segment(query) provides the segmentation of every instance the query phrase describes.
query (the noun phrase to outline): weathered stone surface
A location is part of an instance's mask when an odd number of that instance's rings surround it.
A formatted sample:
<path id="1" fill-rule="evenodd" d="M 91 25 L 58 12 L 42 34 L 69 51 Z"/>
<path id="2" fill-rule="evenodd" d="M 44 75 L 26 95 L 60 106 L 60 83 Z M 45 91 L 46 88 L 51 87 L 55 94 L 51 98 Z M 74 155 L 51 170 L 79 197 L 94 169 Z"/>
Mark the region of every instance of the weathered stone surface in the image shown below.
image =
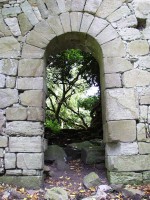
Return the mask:
<path id="1" fill-rule="evenodd" d="M 6 74 L 7 75 L 11 75 L 15 76 L 17 74 L 18 62 L 17 60 L 13 59 L 6 59 L 4 60 L 0 60 L 0 73 Z"/>
<path id="2" fill-rule="evenodd" d="M 147 18 L 148 14 L 149 16 L 150 10 L 150 4 L 149 0 L 141 0 L 143 1 L 139 0 L 134 0 L 135 13 L 137 18 Z"/>
<path id="3" fill-rule="evenodd" d="M 145 29 L 144 29 L 142 33 L 144 37 L 144 39 L 149 39 L 150 41 L 150 27 Z"/>
<path id="4" fill-rule="evenodd" d="M 141 36 L 141 34 L 139 30 L 135 28 L 124 28 L 120 30 L 119 33 L 123 39 L 124 40 L 131 41 L 137 39 L 139 39 Z"/>
<path id="5" fill-rule="evenodd" d="M 99 44 L 103 44 L 108 42 L 118 37 L 119 36 L 116 30 L 110 25 L 106 27 L 96 38 L 99 43 Z"/>
<path id="6" fill-rule="evenodd" d="M 5 116 L 5 112 L 2 110 L 0 110 L 0 134 L 3 130 L 3 125 L 4 127 L 5 123 L 6 120 L 4 114 Z"/>
<path id="7" fill-rule="evenodd" d="M 4 36 L 10 36 L 13 34 L 11 32 L 8 28 L 4 22 L 2 17 L 0 13 L 0 33 Z"/>
<path id="8" fill-rule="evenodd" d="M 117 22 L 117 27 L 121 29 L 121 28 L 132 27 L 136 27 L 138 22 L 137 21 L 137 17 L 136 19 L 135 15 L 131 15 L 129 16 L 128 16 L 124 18 L 123 18 Z"/>
<path id="9" fill-rule="evenodd" d="M 71 30 L 74 31 L 79 32 L 82 18 L 82 13 L 80 12 L 71 12 L 70 15 L 71 26 Z"/>
<path id="10" fill-rule="evenodd" d="M 44 63 L 43 60 L 39 59 L 23 59 L 19 61 L 18 74 L 18 76 L 25 77 L 23 76 L 28 77 L 37 77 L 44 76 L 45 71 L 44 67 Z"/>
<path id="11" fill-rule="evenodd" d="M 60 16 L 61 24 L 62 22 L 63 29 L 65 33 L 67 32 L 71 32 L 71 28 L 70 17 L 69 12 L 65 12 L 67 13 L 62 13 Z"/>
<path id="12" fill-rule="evenodd" d="M 29 107 L 27 110 L 27 116 L 28 114 L 27 120 L 32 121 L 40 121 L 44 122 L 45 118 L 45 110 L 41 108 L 35 107 Z"/>
<path id="13" fill-rule="evenodd" d="M 78 0 L 72 0 L 71 9 L 71 11 L 82 11 L 84 9 L 85 1 L 87 0 L 82 0 L 82 2 Z"/>
<path id="14" fill-rule="evenodd" d="M 87 0 L 84 8 L 84 11 L 90 13 L 94 13 L 95 15 L 95 13 L 99 7 L 102 1 L 103 0 Z"/>
<path id="15" fill-rule="evenodd" d="M 148 114 L 147 116 L 148 112 L 148 106 L 140 106 L 140 122 L 146 122 L 148 119 Z"/>
<path id="16" fill-rule="evenodd" d="M 22 187 L 29 188 L 29 189 L 33 188 L 34 189 L 38 189 L 42 186 L 43 182 L 43 177 L 41 176 L 0 176 L 0 183 L 4 183 L 12 185 L 16 185 Z"/>
<path id="17" fill-rule="evenodd" d="M 17 120 L 15 121 L 19 120 L 17 121 L 22 120 L 26 120 L 27 118 L 27 109 L 23 107 L 9 107 L 11 108 L 7 108 L 6 111 L 6 119 L 12 121 L 14 121 Z"/>
<path id="18" fill-rule="evenodd" d="M 63 188 L 59 187 L 54 187 L 52 188 L 47 190 L 44 196 L 44 199 L 51 200 L 53 199 L 58 200 L 56 199 L 63 200 L 68 200 L 68 194 L 67 193 Z"/>
<path id="19" fill-rule="evenodd" d="M 44 54 L 44 50 L 36 47 L 34 46 L 29 45 L 25 43 L 23 46 L 22 54 L 22 58 L 29 58 L 27 59 L 34 58 L 39 58 L 37 59 L 42 58 L 43 58 Z"/>
<path id="20" fill-rule="evenodd" d="M 49 39 L 48 41 L 45 37 L 44 39 L 44 36 L 37 32 L 33 30 L 27 35 L 26 43 L 40 48 L 44 48 L 48 45 L 49 41 Z"/>
<path id="21" fill-rule="evenodd" d="M 105 74 L 105 87 L 108 88 L 117 88 L 122 86 L 121 79 L 121 75 L 118 73 L 114 73 L 116 74 Z"/>
<path id="22" fill-rule="evenodd" d="M 0 136 L 0 147 L 6 147 L 8 143 L 8 137 L 4 136 Z"/>
<path id="23" fill-rule="evenodd" d="M 147 56 L 143 56 L 139 58 L 138 65 L 143 68 L 148 69 L 150 69 L 150 63 L 149 65 L 150 61 L 150 56 L 149 55 Z"/>
<path id="24" fill-rule="evenodd" d="M 10 135 L 25 135 L 29 136 L 36 135 L 42 135 L 43 133 L 43 127 L 41 123 L 37 122 L 33 122 L 19 121 L 13 121 L 15 122 L 10 122 L 6 123 L 6 133 Z"/>
<path id="25" fill-rule="evenodd" d="M 4 151 L 1 147 L 0 149 L 0 157 L 1 159 L 4 155 Z"/>
<path id="26" fill-rule="evenodd" d="M 40 12 L 37 6 L 33 6 L 32 8 L 34 12 L 35 15 L 40 22 L 42 19 L 41 13 Z"/>
<path id="27" fill-rule="evenodd" d="M 6 78 L 6 86 L 7 88 L 11 88 L 11 89 L 15 88 L 16 84 L 16 77 L 8 76 Z"/>
<path id="28" fill-rule="evenodd" d="M 115 11 L 110 15 L 107 17 L 108 21 L 113 22 L 120 20 L 121 18 L 126 16 L 130 14 L 131 12 L 129 8 L 127 7 L 129 6 L 121 6 L 120 8 Z"/>
<path id="29" fill-rule="evenodd" d="M 80 32 L 85 32 L 83 33 L 87 32 L 94 18 L 94 16 L 90 14 L 86 13 L 84 13 L 82 19 L 80 30 Z"/>
<path id="30" fill-rule="evenodd" d="M 21 35 L 20 26 L 19 28 L 18 19 L 15 17 L 11 18 L 8 18 L 4 19 L 6 24 L 8 25 L 11 31 L 14 36 L 18 36 Z"/>
<path id="31" fill-rule="evenodd" d="M 107 156 L 106 159 L 106 166 L 109 171 L 115 170 L 116 171 L 125 171 L 123 172 L 131 171 L 135 171 L 150 170 L 150 155 L 131 155 L 129 156 Z"/>
<path id="32" fill-rule="evenodd" d="M 22 175 L 22 170 L 16 169 L 18 170 L 6 170 L 6 175 L 14 175 L 15 176 Z"/>
<path id="33" fill-rule="evenodd" d="M 143 172 L 143 179 L 149 182 L 146 183 L 150 183 L 150 171 L 145 171 L 147 172 Z"/>
<path id="34" fill-rule="evenodd" d="M 147 133 L 148 126 L 149 125 L 144 123 L 141 123 L 137 124 L 137 140 L 143 142 L 150 142 L 150 138 L 147 137 L 148 131 Z"/>
<path id="35" fill-rule="evenodd" d="M 37 0 L 37 4 L 42 17 L 43 19 L 44 17 L 44 19 L 48 17 L 48 11 L 45 4 L 44 4 L 43 0 Z"/>
<path id="36" fill-rule="evenodd" d="M 3 37 L 5 38 L 0 38 L 0 58 L 17 58 L 20 54 L 20 45 L 17 40 L 13 37 Z"/>
<path id="37" fill-rule="evenodd" d="M 16 154 L 14 153 L 5 153 L 4 161 L 5 163 L 5 169 L 11 169 L 16 168 Z"/>
<path id="38" fill-rule="evenodd" d="M 2 10 L 2 15 L 9 16 L 17 16 L 17 14 L 21 13 L 21 10 L 19 6 L 14 6 L 16 7 L 4 8 Z"/>
<path id="39" fill-rule="evenodd" d="M 127 45 L 127 49 L 130 55 L 132 56 L 136 56 L 145 55 L 149 53 L 149 45 L 147 41 L 145 40 L 136 40 L 131 42 Z"/>
<path id="40" fill-rule="evenodd" d="M 31 30 L 33 26 L 32 25 L 27 17 L 24 13 L 22 13 L 18 15 L 18 20 L 21 32 L 23 36 L 29 31 Z"/>
<path id="41" fill-rule="evenodd" d="M 55 36 L 56 38 L 56 35 L 52 29 L 47 22 L 48 21 L 42 21 L 36 25 L 34 29 L 34 30 L 40 34 L 41 34 L 41 36 L 45 38 L 49 41 L 53 39 Z"/>
<path id="42" fill-rule="evenodd" d="M 56 35 L 60 35 L 64 33 L 60 19 L 58 16 L 49 16 L 47 20 L 46 20 Z"/>
<path id="43" fill-rule="evenodd" d="M 43 91 L 39 90 L 28 90 L 21 94 L 20 95 L 21 104 L 27 106 L 31 106 L 42 107 L 43 105 L 44 98 L 44 94 Z"/>
<path id="44" fill-rule="evenodd" d="M 45 0 L 46 5 L 48 9 L 51 14 L 56 16 L 56 15 L 60 14 L 60 11 L 58 6 L 57 1 L 51 0 L 53 1 Z"/>
<path id="45" fill-rule="evenodd" d="M 0 88 L 4 88 L 5 86 L 5 75 L 1 74 L 0 75 Z"/>
<path id="46" fill-rule="evenodd" d="M 104 135 L 106 142 L 119 142 L 117 141 L 124 142 L 132 142 L 136 140 L 136 122 L 133 120 L 122 120 L 120 121 L 111 121 L 106 124 L 104 128 L 105 132 L 106 131 Z"/>
<path id="47" fill-rule="evenodd" d="M 150 143 L 143 142 L 139 142 L 138 144 L 139 148 L 139 153 L 142 154 L 150 154 Z"/>
<path id="48" fill-rule="evenodd" d="M 18 102 L 18 91 L 14 89 L 1 89 L 0 92 L 1 101 L 0 102 L 0 108 L 5 108 L 12 105 L 13 104 Z"/>
<path id="49" fill-rule="evenodd" d="M 40 90 L 44 89 L 44 81 L 42 77 L 39 77 L 35 78 L 18 78 L 17 81 L 17 86 L 16 84 L 17 89 L 22 90 L 32 90 L 30 89 L 37 90 L 35 89 Z"/>
<path id="50" fill-rule="evenodd" d="M 121 39 L 119 38 L 117 38 L 105 44 L 101 45 L 101 46 L 103 53 L 104 57 L 122 57 L 126 55 L 125 46 Z M 119 52 L 118 50 L 119 48 Z"/>
<path id="51" fill-rule="evenodd" d="M 34 175 L 35 176 L 36 175 L 37 176 L 38 175 L 37 170 L 23 170 L 23 175 L 31 176 Z"/>
<path id="52" fill-rule="evenodd" d="M 146 104 L 144 105 L 149 105 L 150 103 L 150 87 L 146 87 L 141 91 L 143 92 L 139 93 L 140 99 L 140 104 L 142 105 Z"/>
<path id="53" fill-rule="evenodd" d="M 149 86 L 150 84 L 150 72 L 148 72 L 143 70 L 137 69 L 133 69 L 135 70 L 128 71 L 123 74 L 123 85 L 126 87 L 130 87 L 145 86 Z"/>
<path id="54" fill-rule="evenodd" d="M 90 174 L 86 175 L 83 179 L 83 183 L 86 188 L 94 187 L 100 185 L 101 183 L 101 181 L 99 177 L 95 172 L 91 172 Z"/>
<path id="55" fill-rule="evenodd" d="M 109 172 L 107 173 L 108 177 L 108 178 L 111 184 L 141 184 L 142 182 L 142 173 L 128 172 Z"/>
<path id="56" fill-rule="evenodd" d="M 17 156 L 17 167 L 23 169 L 42 169 L 44 165 L 44 157 L 43 153 L 18 153 Z"/>
<path id="57" fill-rule="evenodd" d="M 138 146 L 137 142 L 129 143 L 124 143 L 118 142 L 120 143 L 107 143 L 106 146 L 106 155 L 110 155 L 114 156 L 121 155 L 131 155 L 138 154 Z M 120 134 L 122 134 L 121 132 Z"/>
<path id="58" fill-rule="evenodd" d="M 42 152 L 43 149 L 42 145 L 42 141 L 41 137 L 37 136 L 39 137 L 10 137 L 9 142 L 9 148 L 10 152 L 36 152 L 38 153 Z"/>
<path id="59" fill-rule="evenodd" d="M 114 58 L 104 58 L 104 72 L 106 73 L 110 73 L 123 72 L 127 71 L 133 68 L 132 64 L 127 60 L 123 58 L 116 57 Z"/>
<path id="60" fill-rule="evenodd" d="M 33 26 L 37 24 L 39 22 L 33 11 L 31 5 L 27 2 L 29 1 L 27 1 L 23 2 L 20 6 L 21 6 L 21 8 L 29 20 L 30 22 Z"/>
<path id="61" fill-rule="evenodd" d="M 4 164 L 4 162 L 2 158 L 0 158 L 0 167 L 1 171 L 2 171 Z"/>
<path id="62" fill-rule="evenodd" d="M 105 94 L 106 100 L 106 120 L 108 121 L 113 120 L 130 119 L 137 119 L 139 116 L 139 112 L 134 89 L 130 89 L 120 88 L 118 89 L 107 89 Z"/>
<path id="63" fill-rule="evenodd" d="M 101 19 L 97 17 L 95 17 L 88 31 L 88 34 L 94 37 L 98 35 L 108 24 L 109 23 L 105 20 Z"/>
<path id="64" fill-rule="evenodd" d="M 96 15 L 99 17 L 105 18 L 118 8 L 121 6 L 124 1 L 125 0 L 116 0 L 118 1 L 114 0 L 106 0 L 102 2 L 98 10 L 97 9 Z"/>

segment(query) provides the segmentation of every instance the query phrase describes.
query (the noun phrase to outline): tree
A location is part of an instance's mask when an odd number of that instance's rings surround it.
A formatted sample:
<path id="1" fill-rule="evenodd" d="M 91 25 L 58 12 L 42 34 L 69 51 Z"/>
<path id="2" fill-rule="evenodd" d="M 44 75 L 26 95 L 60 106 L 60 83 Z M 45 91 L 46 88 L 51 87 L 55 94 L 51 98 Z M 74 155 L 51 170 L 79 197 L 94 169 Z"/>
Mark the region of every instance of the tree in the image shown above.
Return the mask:
<path id="1" fill-rule="evenodd" d="M 90 110 L 81 105 L 81 101 L 80 100 L 83 92 L 88 89 L 91 85 L 99 86 L 99 69 L 98 64 L 91 54 L 83 52 L 78 49 L 70 49 L 55 55 L 50 55 L 49 59 L 49 63 L 47 69 L 47 86 L 48 90 L 47 109 L 47 113 L 52 120 L 57 120 L 58 124 L 65 124 L 65 127 L 85 128 L 86 130 L 89 126 L 90 122 Z"/>

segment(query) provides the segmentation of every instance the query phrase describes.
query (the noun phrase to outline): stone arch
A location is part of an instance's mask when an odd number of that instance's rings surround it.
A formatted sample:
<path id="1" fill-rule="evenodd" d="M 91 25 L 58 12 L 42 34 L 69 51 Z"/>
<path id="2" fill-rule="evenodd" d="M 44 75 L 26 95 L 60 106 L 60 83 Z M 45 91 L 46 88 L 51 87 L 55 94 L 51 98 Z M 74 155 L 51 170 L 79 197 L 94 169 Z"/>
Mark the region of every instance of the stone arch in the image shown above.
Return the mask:
<path id="1" fill-rule="evenodd" d="M 115 183 L 124 183 L 136 181 L 138 182 L 147 181 L 150 169 L 148 144 L 149 140 L 145 137 L 137 134 L 144 134 L 141 131 L 145 124 L 140 119 L 141 113 L 141 109 L 145 109 L 143 105 L 148 109 L 149 103 L 149 73 L 142 68 L 143 64 L 147 69 L 147 64 L 145 60 L 149 55 L 148 35 L 143 30 L 144 40 L 139 30 L 135 29 L 137 22 L 137 16 L 148 18 L 140 8 L 140 4 L 132 2 L 135 7 L 128 5 L 128 1 L 124 0 L 85 0 L 81 1 L 77 0 L 30 0 L 26 0 L 20 3 L 18 7 L 2 8 L 2 14 L 0 30 L 2 37 L 0 40 L 0 64 L 1 80 L 2 80 L 0 93 L 2 100 L 0 104 L 2 123 L 0 131 L 0 157 L 2 158 L 0 164 L 0 174 L 5 175 L 0 177 L 0 181 L 11 183 L 15 181 L 22 186 L 27 186 L 36 187 L 40 185 L 42 181 L 43 157 L 43 138 L 44 102 L 45 88 L 44 84 L 45 52 L 52 40 L 66 34 L 75 35 L 74 41 L 81 40 L 81 49 L 83 44 L 88 49 L 97 57 L 102 67 L 101 78 L 103 86 L 104 106 L 103 128 L 105 133 L 106 151 L 106 165 L 110 182 Z M 140 60 L 138 64 L 141 68 L 134 69 L 133 64 L 136 60 L 138 56 Z M 9 78 L 17 84 L 10 85 L 8 78 Z M 82 33 L 80 37 L 73 33 Z M 145 163 L 144 167 L 141 163 Z"/>

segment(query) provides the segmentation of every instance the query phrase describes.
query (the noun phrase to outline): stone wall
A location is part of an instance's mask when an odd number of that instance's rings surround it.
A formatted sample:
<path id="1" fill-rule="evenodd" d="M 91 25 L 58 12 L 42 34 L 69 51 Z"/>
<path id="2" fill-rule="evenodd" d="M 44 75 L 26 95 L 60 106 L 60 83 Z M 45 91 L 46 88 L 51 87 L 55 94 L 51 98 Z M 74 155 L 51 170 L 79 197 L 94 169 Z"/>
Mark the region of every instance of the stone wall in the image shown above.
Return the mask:
<path id="1" fill-rule="evenodd" d="M 44 154 L 44 130 L 43 126 L 45 110 L 45 98 L 46 94 L 45 79 L 46 55 L 50 52 L 57 52 L 64 49 L 77 47 L 90 52 L 95 56 L 99 63 L 101 74 L 103 117 L 104 136 L 106 144 L 106 166 L 110 182 L 115 183 L 145 183 L 150 182 L 150 63 L 150 0 L 31 0 L 0 0 L 0 182 L 13 183 L 24 186 L 38 187 L 42 183 Z"/>

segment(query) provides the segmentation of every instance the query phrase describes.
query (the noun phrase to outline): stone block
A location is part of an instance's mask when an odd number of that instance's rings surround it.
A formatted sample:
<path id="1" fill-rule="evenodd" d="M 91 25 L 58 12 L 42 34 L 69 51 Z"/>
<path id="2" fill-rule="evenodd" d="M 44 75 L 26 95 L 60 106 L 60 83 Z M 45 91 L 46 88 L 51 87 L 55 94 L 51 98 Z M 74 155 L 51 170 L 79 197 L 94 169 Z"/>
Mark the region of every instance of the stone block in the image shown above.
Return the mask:
<path id="1" fill-rule="evenodd" d="M 45 71 L 44 66 L 45 68 L 44 63 L 42 59 L 23 59 L 19 61 L 18 74 L 18 76 L 25 77 L 39 77 L 44 76 L 45 72 L 43 71 Z"/>
<path id="2" fill-rule="evenodd" d="M 18 41 L 13 37 L 2 37 L 4 38 L 0 38 L 0 58 L 18 58 L 20 54 L 20 45 Z"/>
<path id="3" fill-rule="evenodd" d="M 42 107 L 45 99 L 44 98 L 44 92 L 41 90 L 30 90 L 26 91 L 21 94 L 20 95 L 21 104 L 27 106 L 29 106 Z"/>
<path id="4" fill-rule="evenodd" d="M 140 103 L 142 105 L 149 105 L 150 103 L 150 87 L 147 87 L 143 88 L 143 89 L 140 93 L 139 91 Z"/>
<path id="5" fill-rule="evenodd" d="M 144 37 L 144 39 L 150 40 L 150 28 L 145 28 L 147 29 L 144 29 L 142 33 Z"/>
<path id="6" fill-rule="evenodd" d="M 2 36 L 11 36 L 12 34 L 7 26 L 4 21 L 2 17 L 0 15 L 0 31 Z"/>
<path id="7" fill-rule="evenodd" d="M 22 13 L 18 15 L 18 20 L 21 32 L 21 33 L 23 36 L 31 30 L 33 26 L 32 25 L 27 17 L 24 13 Z"/>
<path id="8" fill-rule="evenodd" d="M 7 16 L 17 16 L 17 14 L 21 13 L 21 10 L 19 6 L 14 6 L 16 7 L 3 8 L 2 11 L 2 15 Z"/>
<path id="9" fill-rule="evenodd" d="M 51 16 L 49 15 L 48 19 L 45 21 L 47 21 L 49 25 L 52 29 L 56 35 L 60 35 L 64 33 L 63 29 L 59 16 Z"/>
<path id="10" fill-rule="evenodd" d="M 0 168 L 1 170 L 4 166 L 4 162 L 3 158 L 0 158 Z"/>
<path id="11" fill-rule="evenodd" d="M 15 88 L 16 84 L 16 77 L 7 76 L 6 81 L 6 86 L 7 88 L 11 88 L 11 89 Z"/>
<path id="12" fill-rule="evenodd" d="M 132 171 L 136 172 L 137 171 L 143 171 L 150 170 L 150 154 L 148 155 L 139 155 L 119 156 L 107 156 L 106 159 L 106 168 L 110 171 L 120 171 L 125 172 Z"/>
<path id="13" fill-rule="evenodd" d="M 3 148 L 0 148 L 0 158 L 4 157 L 4 152 Z"/>
<path id="14" fill-rule="evenodd" d="M 45 110 L 41 108 L 35 107 L 30 107 L 27 109 L 27 113 L 28 115 L 27 120 L 32 121 L 40 121 L 44 122 L 45 118 Z"/>
<path id="15" fill-rule="evenodd" d="M 38 189 L 42 186 L 43 182 L 43 177 L 41 176 L 0 176 L 0 183 L 3 183 L 12 185 L 16 185 L 20 187 L 23 187 L 31 189 L 31 188 L 34 189 Z"/>
<path id="16" fill-rule="evenodd" d="M 139 154 L 150 154 L 150 143 L 143 142 L 139 142 L 138 144 L 139 148 Z"/>
<path id="17" fill-rule="evenodd" d="M 5 108 L 9 106 L 13 105 L 13 104 L 18 102 L 18 91 L 15 89 L 1 89 L 0 92 L 1 101 L 0 102 L 0 108 Z"/>
<path id="18" fill-rule="evenodd" d="M 105 124 L 104 131 L 105 129 L 104 137 L 107 143 L 108 142 L 132 142 L 136 140 L 136 122 L 133 120 L 123 120 L 119 121 L 110 121 L 106 123 L 108 124 Z"/>
<path id="19" fill-rule="evenodd" d="M 121 6 L 124 1 L 125 0 L 116 0 L 118 1 L 114 0 L 107 0 L 103 1 L 100 5 L 100 6 L 97 11 L 96 14 L 98 17 L 105 18 L 116 10 L 120 7 L 121 7 Z"/>
<path id="20" fill-rule="evenodd" d="M 34 13 L 34 12 L 31 6 L 28 2 L 29 1 L 26 1 L 21 4 L 20 5 L 21 8 L 24 13 L 30 22 L 33 26 L 37 24 L 39 22 L 35 14 Z"/>
<path id="21" fill-rule="evenodd" d="M 104 72 L 106 73 L 110 73 L 123 72 L 133 69 L 133 65 L 127 60 L 123 58 L 116 57 L 112 58 L 106 57 L 104 59 Z"/>
<path id="22" fill-rule="evenodd" d="M 43 35 L 38 32 L 37 32 L 34 30 L 32 30 L 27 36 L 26 43 L 30 45 L 31 45 L 41 48 L 46 48 L 47 44 L 48 46 L 49 40 L 46 39 Z"/>
<path id="23" fill-rule="evenodd" d="M 83 11 L 86 0 L 78 1 L 80 0 L 72 0 L 71 9 L 71 11 Z"/>
<path id="24" fill-rule="evenodd" d="M 99 177 L 95 172 L 91 172 L 91 173 L 85 176 L 83 180 L 83 183 L 86 188 L 94 187 L 100 185 L 101 183 L 101 181 Z"/>
<path id="25" fill-rule="evenodd" d="M 59 14 L 60 14 L 60 12 L 57 1 L 52 0 L 52 1 L 47 0 L 45 1 L 46 5 L 46 6 L 50 13 L 54 16 L 55 14 L 55 16 Z"/>
<path id="26" fill-rule="evenodd" d="M 131 15 L 127 16 L 124 18 L 120 18 L 122 19 L 117 22 L 117 27 L 120 29 L 130 27 L 137 27 L 138 22 L 136 17 L 134 16 L 136 15 Z"/>
<path id="27" fill-rule="evenodd" d="M 117 120 L 130 119 L 138 119 L 139 117 L 139 112 L 137 103 L 136 98 L 137 97 L 135 93 L 134 89 L 131 89 L 119 88 L 117 89 L 107 89 L 105 94 L 106 102 L 106 120 L 109 121 Z"/>
<path id="28" fill-rule="evenodd" d="M 7 147 L 8 143 L 8 138 L 5 136 L 0 136 L 0 147 Z"/>
<path id="29" fill-rule="evenodd" d="M 124 28 L 119 31 L 119 35 L 124 39 L 122 40 L 130 41 L 138 39 L 140 39 L 141 35 L 140 31 L 138 29 L 134 28 Z"/>
<path id="30" fill-rule="evenodd" d="M 145 171 L 144 173 L 143 171 L 143 176 L 144 182 L 149 183 L 150 183 L 150 171 Z"/>
<path id="31" fill-rule="evenodd" d="M 35 170 L 23 170 L 23 175 L 30 176 L 37 176 L 37 171 Z"/>
<path id="32" fill-rule="evenodd" d="M 148 119 L 148 114 L 147 116 L 148 112 L 148 106 L 140 106 L 140 122 L 146 122 Z"/>
<path id="33" fill-rule="evenodd" d="M 70 17 L 69 12 L 65 12 L 67 13 L 62 13 L 60 16 L 61 24 L 62 22 L 63 29 L 65 33 L 70 32 L 71 32 L 71 30 Z"/>
<path id="34" fill-rule="evenodd" d="M 47 22 L 48 21 L 42 21 L 36 25 L 34 29 L 35 31 L 39 33 L 45 38 L 49 41 L 53 39 L 55 36 L 56 38 L 56 35 L 52 29 Z"/>
<path id="35" fill-rule="evenodd" d="M 17 86 L 16 84 L 17 89 L 22 90 L 40 90 L 44 89 L 44 79 L 41 77 L 37 77 L 35 78 L 18 78 L 17 81 Z"/>
<path id="36" fill-rule="evenodd" d="M 80 32 L 86 33 L 88 31 L 91 24 L 94 18 L 94 16 L 88 13 L 84 13 L 82 19 L 80 30 Z"/>
<path id="37" fill-rule="evenodd" d="M 82 18 L 82 13 L 80 12 L 71 12 L 70 15 L 71 26 L 71 30 L 75 32 L 79 32 Z"/>
<path id="38" fill-rule="evenodd" d="M 109 181 L 112 184 L 132 184 L 130 185 L 135 184 L 142 184 L 143 179 L 142 177 L 142 173 L 128 172 L 109 172 L 107 173 Z"/>
<path id="39" fill-rule="evenodd" d="M 15 121 L 26 120 L 27 118 L 27 109 L 23 107 L 9 107 L 11 108 L 7 108 L 6 111 L 6 119 L 10 121 Z"/>
<path id="40" fill-rule="evenodd" d="M 137 140 L 143 142 L 150 142 L 150 138 L 147 137 L 148 132 L 147 134 L 147 132 L 148 124 L 143 123 L 139 123 L 138 125 L 137 123 Z"/>
<path id="41" fill-rule="evenodd" d="M 145 40 L 136 40 L 134 41 L 133 41 L 129 43 L 128 42 L 127 49 L 128 51 L 131 56 L 136 56 L 145 55 L 149 53 L 149 45 L 147 41 Z"/>
<path id="42" fill-rule="evenodd" d="M 6 123 L 6 133 L 10 135 L 24 135 L 22 136 L 28 135 L 26 136 L 42 135 L 43 133 L 43 126 L 42 124 L 38 122 L 34 122 L 20 121 L 12 121 L 14 122 L 10 122 Z"/>
<path id="43" fill-rule="evenodd" d="M 105 74 L 105 87 L 108 88 L 118 88 L 122 86 L 121 79 L 121 75 L 118 73 L 114 73 L 116 74 Z"/>
<path id="44" fill-rule="evenodd" d="M 113 22 L 115 22 L 119 20 L 123 17 L 125 17 L 131 13 L 130 8 L 129 10 L 128 6 L 124 5 L 125 6 L 122 6 L 116 10 L 111 14 L 107 17 L 108 21 Z"/>
<path id="45" fill-rule="evenodd" d="M 95 14 L 95 13 L 99 7 L 102 1 L 103 0 L 87 0 L 85 5 L 84 10 L 86 12 Z"/>
<path id="46" fill-rule="evenodd" d="M 138 154 L 139 150 L 138 152 L 138 146 L 137 142 L 129 143 L 125 143 L 120 142 L 116 143 L 107 143 L 106 146 L 106 155 L 114 156 L 123 155 L 132 155 L 136 154 L 134 155 Z"/>
<path id="47" fill-rule="evenodd" d="M 2 110 L 0 110 L 0 134 L 2 131 L 3 127 L 5 124 L 6 119 L 4 115 L 6 113 Z"/>
<path id="48" fill-rule="evenodd" d="M 148 86 L 150 85 L 150 72 L 143 70 L 137 69 L 133 69 L 135 70 L 131 70 L 124 73 L 122 78 L 123 82 L 123 85 L 126 87 L 133 87 Z"/>
<path id="49" fill-rule="evenodd" d="M 17 75 L 18 61 L 14 59 L 4 59 L 6 60 L 1 60 L 0 63 L 1 61 L 0 68 L 0 73 L 7 74 L 5 75 L 10 75 L 14 76 Z"/>
<path id="50" fill-rule="evenodd" d="M 11 169 L 16 168 L 16 154 L 14 153 L 5 153 L 4 161 L 5 165 L 5 169 Z"/>
<path id="51" fill-rule="evenodd" d="M 18 19 L 15 17 L 11 18 L 5 18 L 4 20 L 6 24 L 7 24 L 11 31 L 14 36 L 20 36 L 21 34 L 20 28 L 18 23 Z"/>
<path id="52" fill-rule="evenodd" d="M 5 78 L 6 80 L 5 75 L 1 74 L 0 74 L 0 88 L 4 88 L 5 86 Z"/>
<path id="53" fill-rule="evenodd" d="M 96 17 L 95 16 L 94 20 L 93 20 L 91 25 L 88 31 L 88 34 L 94 37 L 98 35 L 103 29 L 104 31 L 104 29 L 108 24 L 108 22 L 106 20 Z"/>
<path id="54" fill-rule="evenodd" d="M 44 54 L 45 51 L 43 49 L 35 47 L 36 46 L 32 46 L 25 43 L 23 46 L 22 53 L 22 58 L 29 58 L 27 59 L 34 58 L 39 58 L 37 59 L 42 58 L 43 58 Z"/>
<path id="55" fill-rule="evenodd" d="M 33 169 L 43 169 L 44 165 L 44 157 L 43 153 L 18 153 L 17 156 L 17 167 L 19 168 L 28 170 Z"/>
<path id="56" fill-rule="evenodd" d="M 16 170 L 6 170 L 6 175 L 10 175 L 15 176 L 22 175 L 22 170 L 18 169 L 14 169 Z"/>
<path id="57" fill-rule="evenodd" d="M 119 38 L 117 38 L 105 44 L 101 45 L 102 50 L 104 58 L 105 57 L 124 57 L 126 54 L 125 46 L 121 39 Z M 118 50 L 119 48 L 119 52 Z"/>
<path id="58" fill-rule="evenodd" d="M 134 0 L 134 4 L 135 14 L 137 18 L 141 18 L 144 19 L 148 17 L 150 8 L 150 4 L 149 0 L 141 0 L 143 1 L 139 0 Z"/>
<path id="59" fill-rule="evenodd" d="M 43 145 L 41 137 L 10 137 L 9 142 L 9 148 L 10 152 L 32 152 L 39 153 L 43 151 L 42 143 Z"/>
<path id="60" fill-rule="evenodd" d="M 150 56 L 148 55 L 149 56 L 145 56 L 139 57 L 139 59 L 138 63 L 139 67 L 141 67 L 145 69 L 150 69 L 150 64 L 149 66 L 150 60 Z"/>

